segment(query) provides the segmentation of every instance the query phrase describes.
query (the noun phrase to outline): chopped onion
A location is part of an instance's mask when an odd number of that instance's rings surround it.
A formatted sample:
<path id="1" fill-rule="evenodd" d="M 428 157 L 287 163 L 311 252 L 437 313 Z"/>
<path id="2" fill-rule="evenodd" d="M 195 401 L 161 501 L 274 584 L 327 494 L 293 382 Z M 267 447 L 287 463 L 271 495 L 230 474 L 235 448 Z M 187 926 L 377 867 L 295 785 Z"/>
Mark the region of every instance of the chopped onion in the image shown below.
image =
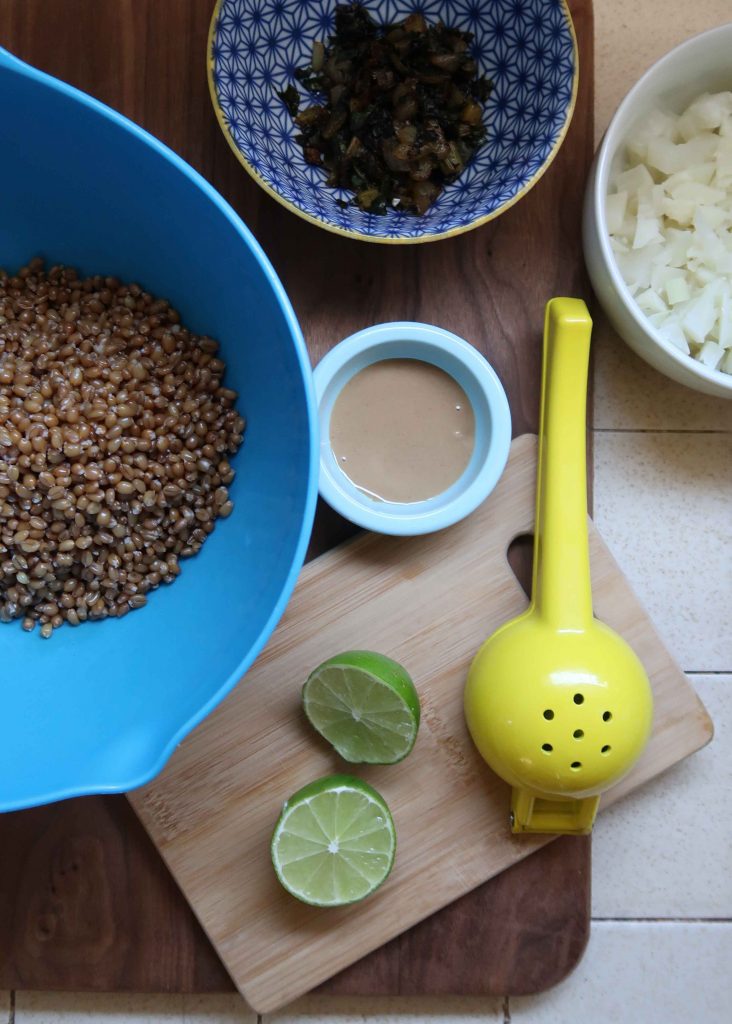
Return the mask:
<path id="1" fill-rule="evenodd" d="M 712 369 L 732 375 L 732 91 L 700 96 L 680 115 L 658 110 L 649 114 L 626 142 L 623 164 L 612 178 L 606 201 L 606 220 L 613 252 L 622 275 L 640 309 L 667 342 Z"/>

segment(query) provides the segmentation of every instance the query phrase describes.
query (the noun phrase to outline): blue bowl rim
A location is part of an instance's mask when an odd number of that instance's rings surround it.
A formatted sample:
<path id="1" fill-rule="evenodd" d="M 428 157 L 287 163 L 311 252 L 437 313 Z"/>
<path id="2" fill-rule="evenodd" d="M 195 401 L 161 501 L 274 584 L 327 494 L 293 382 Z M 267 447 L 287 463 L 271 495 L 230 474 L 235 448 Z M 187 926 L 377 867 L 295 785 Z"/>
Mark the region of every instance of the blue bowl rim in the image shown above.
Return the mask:
<path id="1" fill-rule="evenodd" d="M 378 533 L 395 536 L 417 536 L 447 528 L 471 514 L 493 491 L 505 468 L 510 450 L 512 431 L 511 411 L 503 385 L 489 362 L 473 345 L 448 330 L 431 324 L 403 321 L 374 325 L 350 335 L 327 353 L 314 369 L 315 390 L 319 406 L 336 374 L 365 354 L 369 357 L 366 366 L 386 358 L 400 358 L 384 354 L 391 344 L 408 341 L 423 349 L 425 361 L 432 362 L 431 355 L 435 350 L 446 353 L 462 366 L 479 389 L 491 414 L 491 440 L 484 459 L 473 481 L 441 506 L 429 508 L 426 503 L 415 502 L 409 513 L 397 514 L 389 511 L 389 502 L 382 507 L 364 497 L 362 501 L 340 487 L 322 462 L 327 441 L 321 436 L 319 489 L 323 499 L 340 514 L 356 525 Z"/>
<path id="2" fill-rule="evenodd" d="M 371 243 L 389 245 L 422 244 L 451 238 L 473 230 L 493 220 L 511 208 L 537 184 L 552 164 L 565 140 L 574 114 L 578 94 L 580 73 L 577 35 L 568 0 L 559 0 L 566 18 L 572 41 L 574 68 L 571 97 L 565 113 L 564 121 L 552 148 L 537 171 L 511 198 L 491 212 L 477 217 L 468 224 L 438 232 L 430 232 L 422 235 L 405 237 L 381 235 L 374 235 L 337 225 L 327 219 L 314 217 L 280 194 L 252 165 L 238 146 L 229 129 L 219 100 L 214 77 L 214 60 L 212 54 L 218 20 L 224 0 L 216 0 L 210 21 L 207 45 L 206 66 L 210 97 L 219 126 L 230 148 L 241 165 L 254 181 L 272 198 L 286 209 L 309 223 L 339 236 Z"/>
<path id="3" fill-rule="evenodd" d="M 174 731 L 153 762 L 143 771 L 129 777 L 107 782 L 83 782 L 57 789 L 50 787 L 46 792 L 0 801 L 0 813 L 78 796 L 129 791 L 145 784 L 159 774 L 175 749 L 188 734 L 209 715 L 242 678 L 268 640 L 284 611 L 296 582 L 306 554 L 316 507 L 319 456 L 317 407 L 310 361 L 302 332 L 289 299 L 273 267 L 256 238 L 227 201 L 192 167 L 162 142 L 121 114 L 80 90 L 29 65 L 0 47 L 0 67 L 28 77 L 67 96 L 115 124 L 152 149 L 196 185 L 228 220 L 249 247 L 272 289 L 290 331 L 304 388 L 310 443 L 309 449 L 308 480 L 303 518 L 291 567 L 285 579 L 274 607 L 254 643 L 235 669 L 199 710 Z"/>

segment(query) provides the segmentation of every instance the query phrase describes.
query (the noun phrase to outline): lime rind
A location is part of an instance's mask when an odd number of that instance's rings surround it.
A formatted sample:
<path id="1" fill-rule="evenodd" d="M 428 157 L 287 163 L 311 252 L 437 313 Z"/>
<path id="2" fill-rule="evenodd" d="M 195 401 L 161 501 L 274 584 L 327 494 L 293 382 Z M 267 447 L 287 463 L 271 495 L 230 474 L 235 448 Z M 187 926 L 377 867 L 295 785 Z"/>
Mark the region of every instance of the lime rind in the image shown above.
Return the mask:
<path id="1" fill-rule="evenodd" d="M 285 889 L 301 901 L 320 907 L 342 906 L 359 901 L 374 892 L 388 876 L 393 865 L 396 848 L 396 835 L 392 818 L 386 803 L 379 793 L 361 780 L 340 775 L 317 780 L 293 795 L 285 805 L 273 833 L 271 848 L 273 866 L 279 880 Z"/>

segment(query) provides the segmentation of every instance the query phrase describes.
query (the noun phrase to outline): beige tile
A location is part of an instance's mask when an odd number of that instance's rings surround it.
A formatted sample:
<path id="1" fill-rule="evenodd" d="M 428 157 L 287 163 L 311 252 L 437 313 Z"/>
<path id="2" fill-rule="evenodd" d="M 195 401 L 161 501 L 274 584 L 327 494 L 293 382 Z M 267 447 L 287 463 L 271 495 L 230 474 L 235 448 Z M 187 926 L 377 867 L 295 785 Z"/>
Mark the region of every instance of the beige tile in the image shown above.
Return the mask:
<path id="1" fill-rule="evenodd" d="M 586 954 L 574 972 L 556 988 L 537 996 L 509 999 L 509 1007 L 512 1024 L 649 1024 L 729 1024 L 732 998 L 732 924 L 668 924 L 595 922 Z"/>
<path id="2" fill-rule="evenodd" d="M 603 536 L 671 650 L 686 671 L 709 672 L 732 671 L 732 632 L 729 628 L 730 598 L 732 594 L 732 501 L 732 434 L 635 433 L 599 433 L 595 437 L 595 520 Z"/>
<path id="3" fill-rule="evenodd" d="M 732 675 L 692 676 L 692 682 L 714 721 L 715 735 L 711 744 L 600 815 L 594 831 L 592 857 L 592 912 L 594 917 L 653 918 L 732 918 L 732 818 L 727 804 L 732 785 Z"/>
<path id="4" fill-rule="evenodd" d="M 159 995 L 78 993 L 58 992 L 30 992 L 18 991 L 16 995 L 15 1024 L 76 1024 L 104 1020 L 113 1021 L 117 1024 L 179 1024 L 182 1018 L 182 995 Z"/>
<path id="5" fill-rule="evenodd" d="M 504 1021 L 503 1000 L 472 997 L 396 997 L 392 998 L 374 997 L 311 997 L 299 1000 L 287 1009 L 276 1014 L 266 1014 L 262 1024 L 485 1024 Z"/>
<path id="6" fill-rule="evenodd" d="M 112 1024 L 255 1024 L 256 1017 L 237 995 L 205 996 L 163 995 L 72 993 L 52 993 L 18 992 L 16 996 L 15 1024 L 96 1024 L 103 1021 Z"/>
<path id="7" fill-rule="evenodd" d="M 730 0 L 696 0 L 692 3 L 675 2 L 671 7 L 656 0 L 596 0 L 594 7 L 595 72 L 595 136 L 598 143 L 622 98 L 649 67 L 659 58 L 689 37 L 730 20 Z"/>
<path id="8" fill-rule="evenodd" d="M 671 381 L 644 362 L 615 333 L 596 308 L 593 336 L 594 364 L 593 424 L 596 430 L 695 430 L 732 432 L 732 401 L 705 395 Z"/>

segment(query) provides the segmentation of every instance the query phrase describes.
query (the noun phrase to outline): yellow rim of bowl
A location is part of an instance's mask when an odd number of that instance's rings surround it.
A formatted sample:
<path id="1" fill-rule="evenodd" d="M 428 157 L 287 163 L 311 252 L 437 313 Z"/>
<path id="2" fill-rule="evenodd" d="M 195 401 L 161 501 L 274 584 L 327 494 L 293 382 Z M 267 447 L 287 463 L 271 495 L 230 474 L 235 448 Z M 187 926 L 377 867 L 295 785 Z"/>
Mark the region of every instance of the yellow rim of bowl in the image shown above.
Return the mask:
<path id="1" fill-rule="evenodd" d="M 343 237 L 380 244 L 418 244 L 450 238 L 475 229 L 489 222 L 508 210 L 536 185 L 552 163 L 567 134 L 575 108 L 579 82 L 579 57 L 576 33 L 567 0 L 562 0 L 562 5 L 572 38 L 574 66 L 572 93 L 563 124 L 554 145 L 541 167 L 509 201 L 490 213 L 468 224 L 442 232 L 407 238 L 375 236 L 344 228 L 313 216 L 279 194 L 248 161 L 237 145 L 229 130 L 216 90 L 214 79 L 213 45 L 217 20 L 224 0 L 216 0 L 209 27 L 206 61 L 209 92 L 218 123 L 233 153 L 247 172 L 264 191 L 282 206 L 309 223 Z"/>

